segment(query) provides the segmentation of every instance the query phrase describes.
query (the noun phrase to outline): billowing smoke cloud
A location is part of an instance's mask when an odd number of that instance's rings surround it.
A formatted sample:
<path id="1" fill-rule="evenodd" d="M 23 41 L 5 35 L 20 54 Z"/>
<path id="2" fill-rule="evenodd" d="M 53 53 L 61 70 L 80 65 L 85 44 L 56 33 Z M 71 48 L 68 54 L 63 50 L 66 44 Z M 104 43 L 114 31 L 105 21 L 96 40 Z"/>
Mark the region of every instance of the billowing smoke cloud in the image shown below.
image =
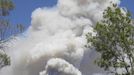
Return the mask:
<path id="1" fill-rule="evenodd" d="M 40 75 L 82 75 L 80 71 L 77 69 L 71 64 L 70 64 L 66 61 L 62 59 L 56 58 L 53 59 L 53 58 L 49 60 L 46 65 L 45 71 L 41 72 Z"/>
<path id="2" fill-rule="evenodd" d="M 78 69 L 81 71 L 82 75 L 92 75 L 92 74 L 97 72 L 101 72 L 101 69 L 98 69 L 93 63 L 94 58 L 96 57 L 96 53 L 94 53 L 94 51 L 87 49 L 84 47 L 86 43 L 85 35 L 87 32 L 91 32 L 93 31 L 91 26 L 95 24 L 98 20 L 102 19 L 102 13 L 107 6 L 112 5 L 109 3 L 118 3 L 119 5 L 119 0 L 58 0 L 58 2 L 56 6 L 52 8 L 39 8 L 35 10 L 32 14 L 32 18 L 31 25 L 27 32 L 27 37 L 16 37 L 17 40 L 11 40 L 11 44 L 8 44 L 10 50 L 7 50 L 7 52 L 11 57 L 11 66 L 6 67 L 4 68 L 0 71 L 0 75 L 39 75 L 39 73 L 44 74 L 45 67 L 46 67 L 46 71 L 45 72 L 49 75 L 48 72 L 49 67 L 46 66 L 51 66 L 50 65 L 53 60 L 55 65 L 58 62 L 62 64 L 57 64 L 57 68 L 59 66 L 58 70 L 62 68 L 65 69 L 67 68 L 72 69 L 78 72 L 79 72 Z M 70 75 L 70 73 L 73 75 L 72 72 L 65 73 L 67 72 L 63 71 L 63 75 Z M 67 66 L 69 67 L 61 67 L 63 66 L 60 66 L 65 64 L 69 65 Z M 62 58 L 60 59 L 52 59 L 54 58 Z M 81 75 L 79 74 L 73 74 L 76 75 Z M 51 69 L 50 72 L 52 72 Z M 71 70 L 66 70 L 69 71 Z"/>

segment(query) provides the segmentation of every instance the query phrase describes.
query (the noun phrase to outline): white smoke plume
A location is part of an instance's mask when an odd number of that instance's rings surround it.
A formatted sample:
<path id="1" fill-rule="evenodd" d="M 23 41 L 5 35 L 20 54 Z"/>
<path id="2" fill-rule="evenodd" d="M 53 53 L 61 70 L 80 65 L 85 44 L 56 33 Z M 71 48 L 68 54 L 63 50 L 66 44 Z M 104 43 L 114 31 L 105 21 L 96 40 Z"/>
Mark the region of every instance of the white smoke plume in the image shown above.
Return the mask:
<path id="1" fill-rule="evenodd" d="M 45 71 L 41 72 L 40 75 L 82 75 L 80 71 L 73 66 L 73 65 L 68 63 L 68 62 L 63 59 L 57 58 L 53 58 L 49 60 L 46 65 Z"/>
<path id="2" fill-rule="evenodd" d="M 11 44 L 8 44 L 10 50 L 7 50 L 7 52 L 11 57 L 11 66 L 6 67 L 4 68 L 0 71 L 0 75 L 37 75 L 45 69 L 47 63 L 49 64 L 48 60 L 50 60 L 54 58 L 60 58 L 63 60 L 52 60 L 56 63 L 60 61 L 61 64 L 74 65 L 70 68 L 74 67 L 81 71 L 82 75 L 93 75 L 91 74 L 102 72 L 102 70 L 95 66 L 93 63 L 94 58 L 97 58 L 96 53 L 84 47 L 86 43 L 85 34 L 88 32 L 93 32 L 92 28 L 91 26 L 95 24 L 98 21 L 102 19 L 102 13 L 107 7 L 107 6 L 111 5 L 111 2 L 119 4 L 119 0 L 58 0 L 58 1 L 57 5 L 52 8 L 39 8 L 35 10 L 32 14 L 32 18 L 31 25 L 27 32 L 27 36 L 25 37 L 17 37 L 17 40 L 11 40 Z"/>

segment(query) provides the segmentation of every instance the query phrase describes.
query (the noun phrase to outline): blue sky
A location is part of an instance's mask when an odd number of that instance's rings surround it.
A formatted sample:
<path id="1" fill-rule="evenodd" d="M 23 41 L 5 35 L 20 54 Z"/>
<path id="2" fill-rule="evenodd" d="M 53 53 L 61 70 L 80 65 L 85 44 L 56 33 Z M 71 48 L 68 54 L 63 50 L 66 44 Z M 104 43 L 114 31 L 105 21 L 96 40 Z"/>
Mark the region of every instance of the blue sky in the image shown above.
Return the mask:
<path id="1" fill-rule="evenodd" d="M 56 5 L 57 1 L 58 0 L 13 0 L 13 1 L 15 5 L 16 6 L 14 10 L 12 11 L 11 12 L 9 16 L 9 20 L 11 21 L 11 24 L 22 24 L 26 26 L 27 27 L 30 25 L 31 21 L 31 16 L 32 10 L 33 12 L 36 8 L 41 7 L 51 7 L 55 5 Z M 131 13 L 134 14 L 134 0 L 122 0 L 121 5 L 121 6 L 125 7 L 130 10 Z"/>
<path id="2" fill-rule="evenodd" d="M 11 22 L 11 24 L 22 24 L 26 26 L 29 26 L 31 22 L 31 13 L 37 8 L 46 6 L 44 7 L 51 7 L 57 4 L 57 0 L 11 0 L 13 1 L 15 5 L 15 9 L 14 10 L 10 12 L 10 14 L 8 18 Z"/>
<path id="3" fill-rule="evenodd" d="M 134 0 L 122 0 L 121 5 L 121 6 L 125 7 L 131 12 L 133 17 L 134 17 Z"/>

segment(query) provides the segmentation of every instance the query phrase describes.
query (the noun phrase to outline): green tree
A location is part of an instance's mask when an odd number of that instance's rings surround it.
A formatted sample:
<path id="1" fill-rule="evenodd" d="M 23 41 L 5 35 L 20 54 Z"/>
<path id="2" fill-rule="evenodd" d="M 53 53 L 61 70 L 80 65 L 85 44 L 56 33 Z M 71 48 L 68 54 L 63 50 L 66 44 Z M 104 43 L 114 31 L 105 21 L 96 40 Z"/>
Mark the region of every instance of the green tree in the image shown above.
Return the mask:
<path id="1" fill-rule="evenodd" d="M 6 35 L 5 31 L 6 32 L 9 26 L 9 21 L 4 18 L 4 17 L 9 15 L 9 11 L 13 9 L 14 7 L 14 6 L 11 0 L 0 0 L 0 68 L 4 67 L 5 66 L 10 64 L 10 59 L 6 54 L 4 51 L 4 44 L 3 46 L 4 42 L 4 36 Z"/>
<path id="2" fill-rule="evenodd" d="M 113 75 L 134 75 L 134 24 L 133 26 L 132 21 L 130 13 L 127 10 L 125 13 L 115 4 L 112 5 L 114 6 L 109 7 L 104 11 L 103 16 L 103 20 L 102 20 L 96 24 L 93 28 L 96 34 L 95 36 L 91 36 L 93 35 L 90 33 L 87 34 L 87 47 L 92 48 L 93 48 L 101 55 L 95 61 L 95 62 L 99 67 L 104 68 L 104 70 Z"/>
<path id="3" fill-rule="evenodd" d="M 6 42 L 8 41 L 7 38 L 10 34 L 11 35 L 18 33 L 16 32 L 23 32 L 24 28 L 25 27 L 21 24 L 16 25 L 16 28 L 15 26 L 13 27 L 14 26 L 9 23 L 9 19 L 8 21 L 6 16 L 8 16 L 10 11 L 14 9 L 14 2 L 13 4 L 12 0 L 0 0 L 0 69 L 5 66 L 8 65 L 10 65 L 10 57 L 8 56 L 7 55 L 4 50 L 6 48 L 5 43 Z"/>
<path id="4" fill-rule="evenodd" d="M 12 1 L 13 0 L 0 0 L 0 14 L 1 16 L 5 16 L 9 15 L 9 12 L 14 9 L 14 5 Z"/>

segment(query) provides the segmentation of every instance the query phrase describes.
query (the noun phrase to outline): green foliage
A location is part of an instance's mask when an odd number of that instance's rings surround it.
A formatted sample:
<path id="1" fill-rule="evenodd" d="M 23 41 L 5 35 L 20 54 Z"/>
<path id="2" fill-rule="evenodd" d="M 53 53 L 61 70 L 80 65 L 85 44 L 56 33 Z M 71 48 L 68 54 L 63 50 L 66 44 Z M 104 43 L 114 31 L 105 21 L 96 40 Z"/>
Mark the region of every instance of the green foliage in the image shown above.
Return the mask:
<path id="1" fill-rule="evenodd" d="M 18 33 L 22 33 L 24 30 L 25 29 L 23 25 L 22 24 L 12 25 L 10 23 L 7 19 L 4 18 L 7 16 L 8 16 L 10 11 L 14 9 L 14 2 L 13 4 L 12 0 L 0 0 L 0 69 L 4 67 L 5 66 L 10 65 L 10 57 L 8 57 L 4 50 L 6 46 L 3 44 L 8 40 L 6 40 L 9 34 L 10 35 L 16 35 Z"/>
<path id="2" fill-rule="evenodd" d="M 0 55 L 0 68 L 1 68 L 7 65 L 10 65 L 10 59 L 6 54 L 1 52 Z"/>
<path id="3" fill-rule="evenodd" d="M 5 46 L 3 45 L 4 43 L 4 39 L 6 35 L 6 32 L 10 26 L 9 21 L 5 19 L 4 18 L 4 17 L 9 15 L 9 11 L 13 9 L 14 7 L 14 6 L 11 0 L 0 0 L 0 69 L 7 65 L 10 65 L 10 58 L 6 55 L 8 54 L 5 54 L 4 50 Z"/>
<path id="4" fill-rule="evenodd" d="M 132 21 L 131 16 L 129 12 L 123 13 L 121 9 L 114 4 L 113 5 L 113 6 L 106 9 L 103 14 L 103 20 L 102 20 L 95 25 L 94 30 L 96 34 L 96 36 L 91 36 L 91 35 L 89 32 L 87 35 L 87 43 L 92 45 L 87 47 L 91 48 L 91 47 L 95 48 L 96 51 L 102 55 L 94 62 L 97 64 L 97 65 L 110 73 L 113 73 L 115 75 L 134 75 L 134 26 L 132 25 Z M 117 71 L 122 69 L 124 70 L 121 72 Z"/>
<path id="5" fill-rule="evenodd" d="M 14 8 L 14 4 L 13 4 L 12 0 L 0 0 L 0 14 L 1 16 L 5 16 L 9 15 L 9 11 L 13 9 Z"/>
<path id="6" fill-rule="evenodd" d="M 7 40 L 5 39 L 9 36 L 7 35 L 14 35 L 12 34 L 16 35 L 14 34 L 19 33 L 23 32 L 24 28 L 24 26 L 22 24 L 14 25 L 14 28 L 13 25 L 11 25 L 7 19 L 4 18 L 9 15 L 9 12 L 14 9 L 14 5 L 12 1 L 13 0 L 0 0 L 0 69 L 4 67 L 5 66 L 10 65 L 10 59 L 7 55 L 4 50 L 5 49 L 5 45 L 4 45 Z"/>
<path id="7" fill-rule="evenodd" d="M 6 17 L 4 16 L 8 16 L 10 11 L 13 10 L 14 6 L 13 2 L 10 0 L 0 0 L 0 41 L 3 41 L 6 35 L 6 32 L 10 29 L 12 28 L 10 28 L 11 26 L 8 20 L 4 18 Z"/>

